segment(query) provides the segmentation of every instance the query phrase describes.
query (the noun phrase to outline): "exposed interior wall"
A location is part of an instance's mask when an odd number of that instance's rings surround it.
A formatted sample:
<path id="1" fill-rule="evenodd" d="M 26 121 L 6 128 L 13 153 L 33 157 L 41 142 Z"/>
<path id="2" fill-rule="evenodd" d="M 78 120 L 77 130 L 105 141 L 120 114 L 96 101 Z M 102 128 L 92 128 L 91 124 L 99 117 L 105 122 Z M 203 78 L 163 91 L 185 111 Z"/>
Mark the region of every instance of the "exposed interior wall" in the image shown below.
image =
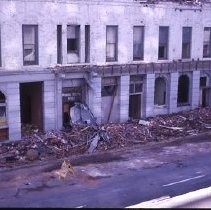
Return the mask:
<path id="1" fill-rule="evenodd" d="M 70 126 L 71 121 L 70 110 L 73 107 L 76 101 L 77 102 L 82 103 L 86 103 L 87 97 L 87 86 L 84 79 L 73 79 L 71 80 L 67 80 L 63 81 L 62 90 L 62 104 L 63 122 L 63 126 L 66 127 Z"/>

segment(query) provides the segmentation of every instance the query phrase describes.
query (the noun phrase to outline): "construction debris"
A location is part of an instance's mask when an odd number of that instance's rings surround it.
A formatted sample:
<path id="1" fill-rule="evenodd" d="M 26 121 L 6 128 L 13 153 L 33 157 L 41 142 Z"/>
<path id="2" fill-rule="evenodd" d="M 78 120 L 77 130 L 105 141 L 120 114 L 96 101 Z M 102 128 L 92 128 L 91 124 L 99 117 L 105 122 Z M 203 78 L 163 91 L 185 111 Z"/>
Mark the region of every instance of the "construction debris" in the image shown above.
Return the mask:
<path id="1" fill-rule="evenodd" d="M 64 178 L 62 179 L 66 178 L 66 176 L 70 173 L 74 176 L 76 176 L 76 172 L 74 171 L 73 167 L 70 162 L 69 160 L 64 160 L 61 166 L 61 169 L 57 170 L 55 173 L 57 176 L 58 174 L 59 179 Z"/>
<path id="2" fill-rule="evenodd" d="M 18 141 L 5 141 L 0 143 L 0 167 L 11 167 L 16 165 L 27 164 L 36 160 L 46 160 L 62 158 L 81 154 L 105 151 L 108 150 L 115 150 L 123 147 L 127 147 L 154 141 L 167 141 L 171 138 L 189 136 L 204 132 L 211 131 L 211 108 L 198 108 L 194 110 L 167 115 L 162 115 L 145 119 L 137 122 L 117 123 L 116 124 L 112 123 L 102 125 L 88 124 L 74 124 L 70 130 L 65 129 L 60 131 L 51 131 L 44 133 L 39 130 L 36 126 L 30 125 L 22 125 L 22 140 Z"/>

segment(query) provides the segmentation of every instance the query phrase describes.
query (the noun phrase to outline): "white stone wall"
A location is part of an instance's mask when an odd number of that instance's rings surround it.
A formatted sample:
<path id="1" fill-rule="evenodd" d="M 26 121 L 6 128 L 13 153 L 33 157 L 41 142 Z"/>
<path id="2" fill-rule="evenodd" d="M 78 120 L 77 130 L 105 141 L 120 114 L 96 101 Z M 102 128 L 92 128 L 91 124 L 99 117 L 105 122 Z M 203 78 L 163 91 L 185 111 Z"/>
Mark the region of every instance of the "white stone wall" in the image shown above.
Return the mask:
<path id="1" fill-rule="evenodd" d="M 101 115 L 101 99 L 102 101 L 101 94 L 101 81 L 102 81 L 101 77 L 93 77 L 90 82 L 90 84 L 93 86 L 89 88 L 88 93 L 89 96 L 88 99 L 89 104 L 88 102 L 89 107 L 93 114 L 97 119 L 97 123 L 101 123 L 102 116 Z"/>
<path id="2" fill-rule="evenodd" d="M 44 101 L 43 107 L 44 125 L 44 130 L 46 130 L 55 129 L 56 127 L 56 108 L 55 110 L 56 104 L 56 100 L 55 92 L 56 94 L 55 87 L 55 82 L 53 81 L 44 81 L 43 95 Z"/>
<path id="3" fill-rule="evenodd" d="M 130 80 L 130 76 L 124 75 L 126 76 L 121 76 L 120 79 L 120 85 L 119 83 L 120 87 L 120 122 L 124 122 L 128 120 L 129 110 L 129 90 Z"/>
<path id="4" fill-rule="evenodd" d="M 192 83 L 191 92 L 192 90 L 191 104 L 193 109 L 198 107 L 199 106 L 200 92 L 200 71 L 193 71 L 192 76 Z"/>
<path id="5" fill-rule="evenodd" d="M 146 102 L 146 114 L 145 116 L 147 117 L 154 116 L 154 94 L 155 78 L 155 74 L 147 74 L 146 77 L 146 85 L 145 92 L 146 90 L 145 94 L 146 100 L 145 98 Z"/>
<path id="6" fill-rule="evenodd" d="M 15 82 L 12 82 L 7 84 L 7 91 L 6 95 L 7 99 L 7 112 L 9 132 L 9 139 L 12 140 L 20 140 L 21 138 L 21 128 L 20 109 L 20 102 L 19 87 L 19 83 Z"/>
<path id="7" fill-rule="evenodd" d="M 195 59 L 202 59 L 203 31 L 204 26 L 211 27 L 211 5 L 206 5 L 202 7 L 202 11 L 196 10 L 178 10 L 175 8 L 191 8 L 182 6 L 176 3 L 162 3 L 151 5 L 144 7 L 144 4 L 139 4 L 132 1 L 105 1 L 101 0 L 91 1 L 71 1 L 67 0 L 59 1 L 60 0 L 50 1 L 38 0 L 34 1 L 30 0 L 26 1 L 20 0 L 0 0 L 0 22 L 2 34 L 2 58 L 3 68 L 10 69 L 19 69 L 23 67 L 22 44 L 22 24 L 38 24 L 39 44 L 39 66 L 46 67 L 57 63 L 56 25 L 62 24 L 63 40 L 63 63 L 67 64 L 66 35 L 66 26 L 69 24 L 75 24 L 80 25 L 81 32 L 81 37 L 80 62 L 83 63 L 85 58 L 84 53 L 84 28 L 86 24 L 90 25 L 91 41 L 90 48 L 91 46 L 90 61 L 93 64 L 105 64 L 106 42 L 106 25 L 118 25 L 118 63 L 135 63 L 132 60 L 133 25 L 140 25 L 145 26 L 144 58 L 144 62 L 157 62 L 158 52 L 158 42 L 159 26 L 169 26 L 169 62 L 173 59 L 181 59 L 182 26 L 188 26 L 192 27 L 192 38 L 191 57 Z"/>
<path id="8" fill-rule="evenodd" d="M 178 72 L 173 72 L 175 73 L 171 73 L 170 76 L 170 81 L 169 96 L 169 113 L 177 112 L 177 100 L 178 84 L 178 76 L 179 76 Z"/>

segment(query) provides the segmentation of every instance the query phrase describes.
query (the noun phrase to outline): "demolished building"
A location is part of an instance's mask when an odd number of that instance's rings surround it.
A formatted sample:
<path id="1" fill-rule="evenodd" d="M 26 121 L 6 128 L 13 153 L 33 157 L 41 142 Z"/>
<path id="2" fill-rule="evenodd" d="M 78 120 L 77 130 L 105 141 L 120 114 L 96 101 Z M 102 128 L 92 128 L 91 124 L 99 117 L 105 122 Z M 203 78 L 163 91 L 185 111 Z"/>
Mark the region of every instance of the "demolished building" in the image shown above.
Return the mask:
<path id="1" fill-rule="evenodd" d="M 71 120 L 70 111 L 74 104 L 85 104 L 91 111 L 96 119 L 97 123 L 125 122 L 131 119 L 141 119 L 162 114 L 167 114 L 211 105 L 211 18 L 211 1 L 181 1 L 123 0 L 83 0 L 0 0 L 0 90 L 1 108 L 0 125 L 0 140 L 21 140 L 21 124 L 34 124 L 44 131 L 55 129 L 60 129 Z"/>

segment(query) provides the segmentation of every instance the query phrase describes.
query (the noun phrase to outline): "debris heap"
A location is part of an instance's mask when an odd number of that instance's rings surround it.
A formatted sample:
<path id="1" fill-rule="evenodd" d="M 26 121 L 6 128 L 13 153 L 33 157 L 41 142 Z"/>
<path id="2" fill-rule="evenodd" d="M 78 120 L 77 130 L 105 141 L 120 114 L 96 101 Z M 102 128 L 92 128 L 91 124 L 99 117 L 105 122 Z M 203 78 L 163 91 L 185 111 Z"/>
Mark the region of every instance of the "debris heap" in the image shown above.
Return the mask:
<path id="1" fill-rule="evenodd" d="M 36 126 L 30 125 L 22 125 L 22 140 L 18 141 L 5 141 L 0 143 L 0 167 L 6 167 L 21 164 L 26 164 L 35 160 L 45 160 L 68 157 L 69 156 L 83 154 L 91 152 L 99 152 L 107 150 L 113 150 L 134 145 L 146 143 L 152 141 L 166 141 L 173 137 L 181 137 L 191 135 L 195 135 L 199 133 L 206 132 L 211 130 L 211 108 L 198 108 L 194 110 L 172 114 L 152 117 L 142 120 L 133 121 L 125 123 L 112 123 L 101 125 L 97 125 L 75 124 L 70 128 L 59 131 L 50 131 L 45 133 L 39 130 Z"/>

